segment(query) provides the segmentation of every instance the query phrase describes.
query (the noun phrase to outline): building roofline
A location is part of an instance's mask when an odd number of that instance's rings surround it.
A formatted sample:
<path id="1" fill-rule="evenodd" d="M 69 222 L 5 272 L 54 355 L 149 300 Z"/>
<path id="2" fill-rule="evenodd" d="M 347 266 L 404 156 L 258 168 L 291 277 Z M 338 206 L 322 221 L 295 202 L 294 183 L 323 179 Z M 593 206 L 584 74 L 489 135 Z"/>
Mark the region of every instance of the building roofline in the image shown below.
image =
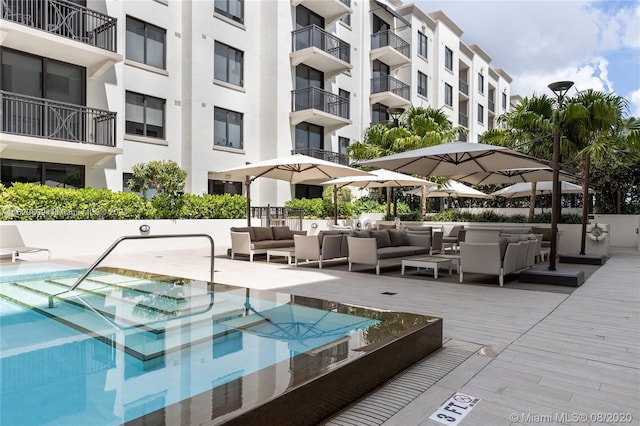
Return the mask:
<path id="1" fill-rule="evenodd" d="M 470 49 L 476 53 L 488 63 L 489 63 L 493 60 L 492 59 L 480 46 L 476 44 L 473 44 L 469 46 Z"/>
<path id="2" fill-rule="evenodd" d="M 501 68 L 497 68 L 496 67 L 495 72 L 503 78 L 509 83 L 511 83 L 513 80 L 511 76 L 505 71 Z"/>
<path id="3" fill-rule="evenodd" d="M 397 13 L 403 16 L 408 15 L 412 15 L 417 18 L 429 28 L 432 30 L 434 30 L 437 24 L 432 18 L 415 4 L 409 4 L 401 7 L 396 10 Z"/>
<path id="4" fill-rule="evenodd" d="M 459 38 L 463 34 L 463 30 L 457 25 L 442 11 L 438 10 L 439 11 L 432 12 L 427 15 L 435 21 L 439 21 L 443 23 L 455 33 Z"/>

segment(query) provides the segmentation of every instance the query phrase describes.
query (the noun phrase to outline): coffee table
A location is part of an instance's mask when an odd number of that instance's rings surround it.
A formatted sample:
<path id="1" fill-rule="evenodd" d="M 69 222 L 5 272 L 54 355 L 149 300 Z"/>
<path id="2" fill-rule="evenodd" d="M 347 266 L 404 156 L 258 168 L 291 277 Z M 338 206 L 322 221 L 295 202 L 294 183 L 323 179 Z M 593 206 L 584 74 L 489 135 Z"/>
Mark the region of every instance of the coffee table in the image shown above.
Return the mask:
<path id="1" fill-rule="evenodd" d="M 405 267 L 410 266 L 415 267 L 419 270 L 421 268 L 429 269 L 428 268 L 433 269 L 434 273 L 434 279 L 438 279 L 438 268 L 441 266 L 448 267 L 450 276 L 452 272 L 452 264 L 451 259 L 441 257 L 425 256 L 413 256 L 408 258 L 402 259 L 401 268 L 401 274 L 404 275 L 405 273 Z"/>
<path id="2" fill-rule="evenodd" d="M 447 259 L 451 260 L 452 264 L 456 266 L 456 273 L 460 272 L 459 271 L 460 258 L 460 254 L 435 254 L 431 257 L 435 257 Z"/>
<path id="3" fill-rule="evenodd" d="M 295 256 L 295 247 L 285 247 L 287 248 L 268 249 L 266 253 L 267 257 L 267 262 L 271 262 L 270 261 L 271 256 L 281 256 L 286 257 L 289 265 L 291 264 L 292 260 Z"/>

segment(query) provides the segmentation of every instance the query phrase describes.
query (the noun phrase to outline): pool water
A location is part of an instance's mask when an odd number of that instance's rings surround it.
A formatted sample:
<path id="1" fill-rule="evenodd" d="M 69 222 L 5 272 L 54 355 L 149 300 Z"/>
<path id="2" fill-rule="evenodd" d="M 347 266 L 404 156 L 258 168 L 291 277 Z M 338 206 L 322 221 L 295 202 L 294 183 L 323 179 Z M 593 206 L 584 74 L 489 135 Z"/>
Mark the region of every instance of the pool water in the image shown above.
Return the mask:
<path id="1" fill-rule="evenodd" d="M 254 383 L 258 377 L 275 376 L 297 363 L 316 364 L 321 372 L 351 357 L 362 356 L 356 349 L 379 339 L 376 330 L 384 322 L 375 311 L 321 300 L 131 271 L 104 268 L 95 272 L 74 292 L 67 291 L 83 270 L 53 264 L 25 269 L 0 267 L 0 425 L 117 425 L 157 412 L 154 422 L 176 424 L 162 409 L 208 392 L 209 398 L 201 421 L 213 421 L 245 408 L 263 383 Z M 269 387 L 274 395 L 285 391 L 301 377 L 276 380 Z M 49 307 L 49 299 L 54 299 L 53 308 Z"/>

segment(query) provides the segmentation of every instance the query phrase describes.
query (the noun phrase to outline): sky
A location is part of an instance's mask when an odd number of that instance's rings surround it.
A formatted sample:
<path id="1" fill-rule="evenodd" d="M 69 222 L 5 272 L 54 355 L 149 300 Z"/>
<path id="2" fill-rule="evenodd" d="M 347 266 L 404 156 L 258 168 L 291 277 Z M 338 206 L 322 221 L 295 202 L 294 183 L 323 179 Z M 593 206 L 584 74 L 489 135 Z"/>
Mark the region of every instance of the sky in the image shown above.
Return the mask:
<path id="1" fill-rule="evenodd" d="M 554 96 L 547 86 L 551 82 L 567 80 L 575 82 L 575 86 L 568 92 L 571 96 L 578 90 L 592 89 L 614 93 L 629 100 L 629 115 L 640 117 L 640 0 L 558 0 L 554 1 L 532 0 L 405 0 L 404 4 L 414 3 L 427 14 L 440 9 L 463 30 L 462 41 L 468 45 L 477 43 L 492 59 L 490 67 L 504 69 L 513 79 L 510 93 L 525 96 L 548 94 Z"/>

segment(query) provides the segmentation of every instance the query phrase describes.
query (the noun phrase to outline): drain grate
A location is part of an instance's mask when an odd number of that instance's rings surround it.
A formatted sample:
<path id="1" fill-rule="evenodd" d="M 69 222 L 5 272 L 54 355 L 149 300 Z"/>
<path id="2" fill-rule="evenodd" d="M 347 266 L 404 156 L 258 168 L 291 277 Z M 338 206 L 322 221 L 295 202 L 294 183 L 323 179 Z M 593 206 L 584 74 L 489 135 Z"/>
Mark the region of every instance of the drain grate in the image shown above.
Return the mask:
<path id="1" fill-rule="evenodd" d="M 410 368 L 379 389 L 323 424 L 330 426 L 381 425 L 424 392 L 471 356 L 475 352 L 454 348 L 444 348 L 426 358 Z"/>
<path id="2" fill-rule="evenodd" d="M 395 295 L 398 293 L 394 292 L 385 291 L 385 292 L 380 293 L 383 295 Z"/>

